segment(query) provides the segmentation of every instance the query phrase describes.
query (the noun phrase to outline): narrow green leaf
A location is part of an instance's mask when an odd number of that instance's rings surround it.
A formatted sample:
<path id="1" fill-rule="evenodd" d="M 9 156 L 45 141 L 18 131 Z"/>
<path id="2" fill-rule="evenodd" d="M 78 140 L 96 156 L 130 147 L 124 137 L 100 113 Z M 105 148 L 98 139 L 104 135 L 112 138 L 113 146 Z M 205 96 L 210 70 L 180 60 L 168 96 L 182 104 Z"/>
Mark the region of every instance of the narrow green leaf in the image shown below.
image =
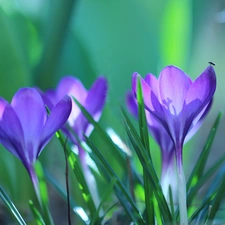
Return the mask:
<path id="1" fill-rule="evenodd" d="M 47 225 L 53 225 L 54 223 L 49 210 L 48 205 L 49 205 L 48 192 L 47 185 L 45 181 L 45 178 L 43 170 L 41 163 L 37 160 L 35 164 L 35 171 L 37 175 L 39 183 L 40 194 L 42 206 L 43 212 L 43 217 L 46 224 Z"/>
<path id="2" fill-rule="evenodd" d="M 219 208 L 221 202 L 225 196 L 225 191 L 224 193 L 225 187 L 225 170 L 222 172 L 224 172 L 223 176 L 220 177 L 219 182 L 219 187 L 218 187 L 216 192 L 215 197 L 212 202 L 211 207 L 208 218 L 209 222 L 210 220 L 209 224 L 212 224 L 214 218 Z"/>
<path id="3" fill-rule="evenodd" d="M 140 78 L 138 80 L 137 94 L 138 108 L 139 127 L 140 135 L 140 136 L 142 143 L 146 150 L 146 152 L 150 160 L 151 160 L 150 148 L 149 143 L 149 139 L 147 123 L 143 98 L 141 83 Z M 145 195 L 146 215 L 146 223 L 149 224 L 154 224 L 155 217 L 154 212 L 154 205 L 153 200 L 155 200 L 153 192 L 151 187 L 151 183 L 149 180 L 145 170 L 143 168 L 144 185 Z"/>
<path id="4" fill-rule="evenodd" d="M 105 159 L 100 152 L 94 145 L 90 139 L 86 136 L 85 137 L 86 143 L 87 143 L 99 160 L 103 165 L 106 170 L 111 177 L 111 178 L 115 178 L 117 182 L 116 181 L 117 186 L 120 190 L 122 194 L 117 196 L 119 199 L 121 204 L 124 208 L 124 209 L 133 222 L 136 222 L 137 225 L 142 224 L 144 225 L 145 223 L 140 213 L 135 204 L 128 193 L 126 189 L 117 176 L 114 171 Z M 126 202 L 130 203 L 129 204 L 129 206 L 127 206 Z M 126 201 L 123 200 L 126 199 Z"/>
<path id="5" fill-rule="evenodd" d="M 214 165 L 210 167 L 210 168 L 203 176 L 199 178 L 198 183 L 192 188 L 191 189 L 188 194 L 187 199 L 187 205 L 191 205 L 190 204 L 192 200 L 196 195 L 199 190 L 215 173 L 224 162 L 225 160 L 225 156 L 224 156 L 221 158 L 213 164 Z"/>
<path id="6" fill-rule="evenodd" d="M 61 131 L 56 132 L 56 136 L 59 140 L 63 148 L 65 148 L 67 152 L 68 160 L 69 163 L 79 183 L 79 187 L 82 193 L 82 195 L 84 199 L 87 204 L 89 210 L 92 218 L 92 216 L 96 211 L 96 207 L 93 200 L 92 196 L 86 181 L 83 173 L 79 158 L 79 156 L 75 155 L 75 154 L 67 145 L 67 143 L 65 146 L 65 139 L 63 136 Z"/>
<path id="7" fill-rule="evenodd" d="M 174 208 L 173 195 L 172 190 L 170 185 L 169 187 L 169 195 L 170 205 L 172 220 L 172 224 L 175 225 L 176 225 L 176 217 Z"/>
<path id="8" fill-rule="evenodd" d="M 46 172 L 45 171 L 45 176 L 47 180 L 59 194 L 66 202 L 67 200 L 67 194 L 66 192 L 52 176 Z M 75 203 L 74 199 L 71 198 L 71 195 L 70 198 L 70 204 L 71 208 L 73 211 L 79 218 L 83 225 L 84 225 L 88 224 L 86 223 L 89 219 L 87 214 L 83 211 L 84 215 L 84 216 L 79 213 L 79 210 L 76 210 L 81 207 L 79 206 Z"/>
<path id="9" fill-rule="evenodd" d="M 29 204 L 29 206 L 35 220 L 37 224 L 38 225 L 45 225 L 44 219 L 42 217 L 40 213 L 34 205 L 32 201 L 30 199 Z"/>
<path id="10" fill-rule="evenodd" d="M 202 175 L 204 171 L 205 166 L 209 155 L 214 138 L 219 124 L 222 116 L 222 113 L 220 112 L 217 117 L 211 129 L 205 145 L 196 163 L 188 180 L 187 185 L 187 192 L 189 192 L 191 188 L 192 188 L 198 183 L 199 179 Z"/>
<path id="11" fill-rule="evenodd" d="M 189 219 L 189 224 L 190 224 L 197 218 L 204 208 L 209 207 L 210 203 L 211 203 L 213 198 L 215 195 L 215 193 L 213 193 L 213 194 L 206 198 L 202 203 L 195 211 Z M 204 217 L 203 215 L 202 217 Z"/>
<path id="12" fill-rule="evenodd" d="M 3 201 L 7 207 L 10 212 L 16 220 L 20 225 L 26 225 L 26 223 L 15 206 L 14 204 L 4 190 L 0 185 L 0 197 Z"/>
<path id="13" fill-rule="evenodd" d="M 157 225 L 163 225 L 163 219 L 161 215 L 159 205 L 161 203 L 158 203 L 154 195 L 153 196 L 153 202 L 155 214 L 156 219 L 157 223 Z M 153 223 L 154 225 L 154 222 Z"/>
<path id="14" fill-rule="evenodd" d="M 154 168 L 153 164 L 148 155 L 144 146 L 143 145 L 141 140 L 135 129 L 129 119 L 124 110 L 122 108 L 122 111 L 125 127 L 126 130 L 129 138 L 133 146 L 142 165 L 148 176 L 149 182 L 151 182 L 151 186 L 153 190 L 153 192 L 159 204 L 160 210 L 165 223 L 171 223 L 172 219 L 170 211 L 168 205 L 162 192 L 162 187 L 161 189 L 160 183 Z"/>
<path id="15" fill-rule="evenodd" d="M 115 177 L 113 177 L 101 201 L 98 207 L 96 212 L 91 220 L 90 225 L 94 225 L 98 223 L 98 224 L 104 219 L 104 215 L 101 219 L 101 221 L 97 221 L 99 213 L 105 201 L 106 201 L 110 194 L 113 188 L 117 181 Z"/>
<path id="16" fill-rule="evenodd" d="M 81 104 L 74 98 L 73 99 L 82 112 L 83 114 L 87 119 L 94 127 L 95 128 L 95 132 L 98 134 L 102 141 L 103 141 L 107 144 L 107 148 L 108 148 L 107 154 L 104 155 L 105 159 L 112 151 L 112 155 L 114 159 L 115 159 L 117 163 L 116 166 L 119 167 L 125 171 L 126 169 L 126 162 L 121 152 L 118 148 L 113 142 L 112 140 L 102 127 L 100 126 L 98 122 L 96 122 L 93 118 Z M 116 170 L 116 168 L 113 169 Z"/>

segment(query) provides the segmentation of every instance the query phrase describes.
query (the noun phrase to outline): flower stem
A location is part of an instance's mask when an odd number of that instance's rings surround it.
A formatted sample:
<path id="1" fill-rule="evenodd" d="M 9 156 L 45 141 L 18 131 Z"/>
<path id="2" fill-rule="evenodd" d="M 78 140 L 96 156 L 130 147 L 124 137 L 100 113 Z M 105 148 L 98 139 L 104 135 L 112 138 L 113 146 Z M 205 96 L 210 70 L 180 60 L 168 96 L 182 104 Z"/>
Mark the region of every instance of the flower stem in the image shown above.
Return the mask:
<path id="1" fill-rule="evenodd" d="M 178 160 L 177 161 L 177 171 L 178 193 L 179 208 L 180 216 L 180 225 L 188 225 L 187 205 L 186 204 L 186 185 L 185 176 L 183 170 L 182 162 Z"/>

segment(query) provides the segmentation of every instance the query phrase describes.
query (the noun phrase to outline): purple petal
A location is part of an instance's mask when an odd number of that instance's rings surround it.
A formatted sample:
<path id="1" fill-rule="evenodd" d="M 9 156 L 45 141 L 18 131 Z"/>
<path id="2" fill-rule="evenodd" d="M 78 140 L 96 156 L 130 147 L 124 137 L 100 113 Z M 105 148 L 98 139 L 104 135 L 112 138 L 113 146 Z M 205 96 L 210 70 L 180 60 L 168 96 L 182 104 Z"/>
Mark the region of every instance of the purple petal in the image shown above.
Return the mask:
<path id="1" fill-rule="evenodd" d="M 57 103 L 58 102 L 55 90 L 50 89 L 48 90 L 44 93 L 38 88 L 35 89 L 38 91 L 42 98 L 45 105 L 51 110 Z"/>
<path id="2" fill-rule="evenodd" d="M 104 77 L 99 77 L 88 92 L 88 95 L 83 106 L 84 106 L 87 111 L 91 114 L 95 121 L 98 121 L 102 113 L 103 108 L 105 104 L 107 93 L 108 88 L 107 81 Z M 73 127 L 76 133 L 80 138 L 82 137 L 82 133 L 84 133 L 88 136 L 92 132 L 93 128 L 83 114 L 80 114 L 78 118 L 76 120 Z"/>
<path id="3" fill-rule="evenodd" d="M 194 82 L 187 94 L 187 96 L 185 102 L 184 111 L 184 115 L 186 118 L 184 129 L 184 134 L 186 134 L 194 122 L 194 125 L 199 120 L 201 116 L 206 114 L 205 111 L 208 112 L 208 108 L 207 106 L 210 102 L 212 99 L 216 86 L 216 76 L 214 70 L 212 66 L 210 66 L 206 68 L 206 69 Z"/>
<path id="4" fill-rule="evenodd" d="M 59 130 L 66 122 L 71 112 L 72 106 L 72 102 L 70 97 L 69 96 L 65 96 L 62 100 L 58 102 L 58 103 L 53 109 L 50 114 L 44 127 L 42 133 L 40 140 L 39 150 L 38 151 L 38 155 L 39 155 L 41 151 L 48 142 L 55 132 Z"/>
<path id="5" fill-rule="evenodd" d="M 2 116 L 6 106 L 8 105 L 8 102 L 2 98 L 0 98 L 0 121 L 2 118 Z"/>
<path id="6" fill-rule="evenodd" d="M 4 112 L 2 116 L 2 120 L 0 122 L 0 141 L 3 146 L 14 155 L 19 159 L 20 159 L 26 168 L 28 168 L 28 163 L 33 162 L 33 158 L 30 158 L 30 154 L 29 156 L 25 151 L 25 147 L 23 131 L 19 120 L 13 108 L 8 104 L 5 108 Z"/>
<path id="7" fill-rule="evenodd" d="M 130 92 L 127 93 L 126 98 L 126 104 L 128 109 L 131 113 L 133 116 L 137 118 L 138 116 L 138 109 L 137 102 L 135 98 L 134 93 L 130 91 Z"/>
<path id="8" fill-rule="evenodd" d="M 164 104 L 171 114 L 178 115 L 181 111 L 183 107 L 184 101 L 189 88 L 190 88 L 191 82 L 187 75 L 181 70 L 178 68 L 174 66 L 167 66 L 161 71 L 159 79 L 159 93 L 160 99 L 162 104 Z"/>
<path id="9" fill-rule="evenodd" d="M 146 83 L 147 83 L 157 97 L 158 95 L 158 79 L 152 74 L 147 74 L 145 78 Z"/>
<path id="10" fill-rule="evenodd" d="M 26 145 L 25 148 L 31 152 L 34 151 L 33 153 L 36 155 L 38 146 L 39 138 L 47 118 L 47 115 L 43 100 L 42 99 L 40 95 L 35 88 L 22 88 L 15 94 L 13 98 L 11 103 L 12 107 L 16 113 L 21 124 L 24 135 L 24 140 Z M 32 158 L 34 157 L 36 156 L 32 156 Z"/>
<path id="11" fill-rule="evenodd" d="M 132 77 L 132 89 L 136 97 L 137 95 L 137 90 L 138 78 L 140 78 L 142 89 L 142 90 L 144 101 L 146 108 L 150 110 L 150 111 L 154 111 L 154 107 L 152 105 L 151 96 L 153 92 L 149 85 L 146 82 L 138 73 L 134 73 Z"/>
<path id="12" fill-rule="evenodd" d="M 65 95 L 70 95 L 68 96 L 75 97 L 83 106 L 87 97 L 87 92 L 82 83 L 77 79 L 71 76 L 66 76 L 68 77 L 63 78 L 60 82 L 57 89 L 57 98 L 58 100 L 62 99 Z M 72 128 L 73 125 L 74 127 L 74 123 L 80 113 L 80 109 L 79 108 L 75 103 L 76 102 L 72 101 L 72 111 L 70 117 L 69 116 L 68 122 Z"/>
<path id="13" fill-rule="evenodd" d="M 204 72 L 196 79 L 189 89 L 185 100 L 186 104 L 188 104 L 193 101 L 197 99 L 198 99 L 203 103 L 201 104 L 206 105 L 211 99 L 215 91 L 216 87 L 216 75 L 213 67 L 212 66 L 208 66 Z"/>

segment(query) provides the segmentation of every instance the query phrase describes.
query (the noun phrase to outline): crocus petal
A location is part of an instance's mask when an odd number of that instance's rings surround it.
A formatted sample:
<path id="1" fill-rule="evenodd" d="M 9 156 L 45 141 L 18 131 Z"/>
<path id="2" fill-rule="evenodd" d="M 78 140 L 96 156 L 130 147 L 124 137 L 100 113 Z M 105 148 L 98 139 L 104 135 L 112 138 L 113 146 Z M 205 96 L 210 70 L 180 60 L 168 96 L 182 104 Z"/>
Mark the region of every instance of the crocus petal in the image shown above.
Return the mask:
<path id="1" fill-rule="evenodd" d="M 8 105 L 8 102 L 2 98 L 0 98 L 0 121 L 2 118 L 2 116 L 6 106 Z"/>
<path id="2" fill-rule="evenodd" d="M 159 78 L 159 97 L 161 104 L 164 104 L 166 108 L 170 111 L 171 114 L 178 115 L 181 111 L 183 107 L 184 101 L 191 83 L 189 78 L 188 77 L 183 71 L 178 68 L 174 66 L 166 66 L 161 72 Z"/>
<path id="3" fill-rule="evenodd" d="M 2 120 L 0 122 L 0 140 L 1 144 L 20 160 L 21 160 L 27 169 L 28 165 L 28 161 L 32 161 L 33 159 L 29 157 L 28 152 L 27 155 L 24 151 L 24 145 L 25 147 L 23 131 L 19 120 L 13 108 L 8 104 L 5 108 L 4 112 L 2 116 Z"/>
<path id="4" fill-rule="evenodd" d="M 158 79 L 152 74 L 147 74 L 145 78 L 146 83 L 147 83 L 157 97 L 158 93 Z"/>
<path id="5" fill-rule="evenodd" d="M 91 88 L 88 93 L 88 95 L 83 106 L 84 106 L 86 110 L 90 113 L 95 120 L 96 121 L 98 121 L 102 113 L 103 108 L 105 103 L 108 88 L 107 81 L 104 77 L 99 77 L 95 82 Z M 92 132 L 93 128 L 93 126 L 91 125 L 83 114 L 80 114 L 76 120 L 73 127 L 77 135 L 81 138 L 81 136 L 83 132 L 88 136 Z"/>
<path id="6" fill-rule="evenodd" d="M 65 96 L 66 95 L 70 95 L 68 96 L 75 97 L 82 105 L 84 104 L 87 97 L 87 92 L 82 83 L 77 79 L 71 76 L 66 76 L 68 77 L 63 78 L 60 82 L 57 89 L 57 99 L 59 100 Z M 78 106 L 76 105 L 74 101 L 72 101 L 72 111 L 70 117 L 69 116 L 68 122 L 71 127 L 74 126 L 75 121 L 79 114 L 80 114 L 80 110 Z"/>
<path id="7" fill-rule="evenodd" d="M 71 112 L 72 106 L 72 102 L 70 97 L 69 96 L 65 96 L 62 100 L 58 102 L 58 103 L 52 110 L 42 131 L 42 134 L 40 140 L 39 150 L 37 156 L 39 155 L 41 151 L 53 135 L 53 134 L 61 128 L 66 122 Z"/>
<path id="8" fill-rule="evenodd" d="M 58 101 L 56 97 L 56 92 L 53 90 L 51 89 L 47 90 L 44 94 L 43 91 L 38 88 L 35 89 L 39 92 L 39 93 L 41 96 L 43 100 L 45 105 L 51 110 L 52 110 L 52 108 L 56 105 Z"/>
<path id="9" fill-rule="evenodd" d="M 202 103 L 202 105 L 206 105 L 211 99 L 215 91 L 216 85 L 216 77 L 215 72 L 212 66 L 208 66 L 204 72 L 197 78 L 191 86 L 187 93 L 187 95 L 185 99 L 186 104 L 188 104 L 192 101 L 196 99 L 199 99 Z"/>
<path id="10" fill-rule="evenodd" d="M 132 89 L 135 95 L 136 96 L 137 96 L 138 78 L 140 78 L 142 90 L 143 97 L 144 99 L 144 103 L 147 109 L 152 110 L 150 111 L 154 111 L 154 107 L 152 106 L 151 97 L 151 96 L 153 92 L 149 85 L 146 82 L 138 73 L 134 73 L 132 77 Z"/>
<path id="11" fill-rule="evenodd" d="M 33 151 L 37 151 L 38 144 L 40 135 L 41 133 L 47 118 L 47 114 L 44 105 L 43 101 L 39 93 L 33 88 L 23 88 L 18 91 L 14 96 L 11 104 L 17 115 L 23 130 L 25 140 L 24 140 L 26 145 L 26 149 L 32 149 L 31 152 Z"/>
<path id="12" fill-rule="evenodd" d="M 216 77 L 215 72 L 212 66 L 210 66 L 206 68 L 206 69 L 194 82 L 188 92 L 185 101 L 185 103 L 183 111 L 184 115 L 186 118 L 185 124 L 184 135 L 187 134 L 187 133 L 191 126 L 194 120 L 195 124 L 197 116 L 200 119 L 199 115 L 204 113 L 203 110 L 209 103 L 210 102 L 215 91 L 216 85 Z"/>
<path id="13" fill-rule="evenodd" d="M 138 108 L 136 100 L 133 92 L 128 92 L 126 96 L 126 104 L 128 108 L 128 109 L 131 113 L 131 114 L 137 118 L 138 116 Z"/>

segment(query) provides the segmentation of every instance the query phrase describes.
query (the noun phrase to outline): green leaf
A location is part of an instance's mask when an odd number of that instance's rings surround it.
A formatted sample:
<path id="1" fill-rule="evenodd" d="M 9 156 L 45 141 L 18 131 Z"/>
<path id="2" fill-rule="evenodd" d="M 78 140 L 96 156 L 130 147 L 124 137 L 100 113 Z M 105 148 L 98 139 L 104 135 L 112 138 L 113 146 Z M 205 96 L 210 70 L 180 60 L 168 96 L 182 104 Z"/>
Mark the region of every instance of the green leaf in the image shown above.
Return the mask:
<path id="1" fill-rule="evenodd" d="M 172 224 L 175 225 L 176 225 L 176 217 L 174 208 L 173 195 L 172 190 L 170 185 L 169 188 L 169 195 L 170 205 L 172 220 L 173 221 Z"/>
<path id="2" fill-rule="evenodd" d="M 48 196 L 48 192 L 47 185 L 45 181 L 45 178 L 43 170 L 41 163 L 37 160 L 35 164 L 35 171 L 37 175 L 39 183 L 39 185 L 40 195 L 43 213 L 43 217 L 46 224 L 46 225 L 50 225 L 54 224 L 53 220 L 52 218 L 48 207 L 49 203 Z"/>
<path id="3" fill-rule="evenodd" d="M 171 223 L 172 219 L 170 211 L 164 196 L 162 192 L 162 188 L 161 188 L 159 180 L 156 173 L 152 162 L 148 155 L 146 150 L 142 143 L 142 142 L 138 134 L 129 119 L 124 110 L 122 108 L 122 112 L 126 131 L 127 131 L 128 136 L 141 163 L 148 176 L 149 182 L 151 182 L 151 186 L 153 190 L 153 192 L 158 202 L 160 209 L 160 211 L 165 223 Z"/>
<path id="4" fill-rule="evenodd" d="M 150 160 L 151 160 L 150 148 L 149 143 L 149 139 L 147 123 L 143 98 L 141 83 L 140 78 L 139 76 L 138 81 L 137 93 L 138 109 L 139 126 L 140 136 L 141 140 L 146 150 L 146 152 Z M 153 202 L 155 199 L 151 186 L 151 182 L 149 180 L 145 170 L 143 170 L 144 184 L 145 195 L 146 215 L 146 223 L 149 224 L 154 224 L 155 217 L 154 212 L 154 204 Z"/>
<path id="5" fill-rule="evenodd" d="M 49 174 L 45 172 L 45 175 L 47 180 L 65 201 L 67 201 L 67 194 L 66 192 L 53 177 Z M 70 204 L 71 208 L 76 214 L 79 218 L 82 223 L 82 224 L 86 225 L 87 220 L 89 220 L 88 215 L 83 211 L 85 218 L 80 214 L 78 209 L 81 207 L 79 206 L 78 206 L 74 200 L 70 196 Z"/>
<path id="6" fill-rule="evenodd" d="M 20 225 L 26 225 L 26 223 L 15 206 L 9 197 L 1 186 L 0 187 L 0 197 L 3 201 L 7 207 L 10 212 L 16 220 Z"/>
<path id="7" fill-rule="evenodd" d="M 110 160 L 113 156 L 115 162 L 115 166 L 112 168 L 116 171 L 118 171 L 118 168 L 121 168 L 124 172 L 126 169 L 126 162 L 120 151 L 116 145 L 114 144 L 112 140 L 102 127 L 97 123 L 82 105 L 74 98 L 73 99 L 77 105 L 81 110 L 83 114 L 94 127 L 95 129 L 95 131 L 101 139 L 101 142 L 104 142 L 107 146 L 107 154 L 104 154 L 104 152 L 101 153 L 105 155 L 104 156 L 105 158 Z"/>
<path id="8" fill-rule="evenodd" d="M 191 188 L 193 188 L 198 182 L 204 171 L 205 166 L 209 155 L 214 138 L 219 124 L 222 116 L 222 113 L 220 112 L 217 117 L 211 129 L 208 137 L 204 147 L 196 163 L 188 180 L 187 185 L 187 192 L 189 192 Z M 190 203 L 192 199 L 189 198 L 189 203 Z"/>
<path id="9" fill-rule="evenodd" d="M 90 191 L 84 176 L 78 155 L 75 155 L 73 151 L 65 144 L 65 139 L 63 136 L 61 131 L 56 132 L 56 136 L 59 140 L 62 146 L 66 150 L 68 158 L 68 161 L 77 179 L 79 184 L 78 184 L 80 189 L 82 193 L 82 195 L 85 201 L 86 202 L 92 218 L 96 211 L 96 207 L 95 205 Z"/>
<path id="10" fill-rule="evenodd" d="M 38 225 L 45 225 L 44 219 L 42 217 L 40 213 L 34 205 L 32 201 L 30 199 L 29 204 L 30 208 L 35 220 L 37 224 Z"/>
<path id="11" fill-rule="evenodd" d="M 104 218 L 104 216 L 102 217 L 100 221 L 97 221 L 99 213 L 105 201 L 106 201 L 110 194 L 113 188 L 116 183 L 116 178 L 114 177 L 109 184 L 108 188 L 107 188 L 105 193 L 98 207 L 96 212 L 90 222 L 90 225 L 92 225 L 99 224 Z"/>
<path id="12" fill-rule="evenodd" d="M 111 179 L 116 179 L 117 188 L 121 191 L 121 195 L 117 195 L 118 199 L 119 197 L 120 202 L 127 214 L 131 219 L 132 221 L 137 223 L 139 225 L 139 224 L 143 224 L 144 225 L 145 223 L 140 213 L 132 199 L 128 193 L 126 189 L 119 179 L 115 172 L 114 171 L 102 155 L 98 149 L 97 149 L 89 138 L 85 136 L 85 139 L 88 145 L 92 150 L 96 156 L 103 165 L 108 174 L 110 175 Z M 128 202 L 129 204 L 129 205 L 125 203 Z"/>
<path id="13" fill-rule="evenodd" d="M 223 176 L 220 176 L 220 178 L 218 183 L 219 183 L 218 187 L 215 193 L 215 196 L 211 204 L 211 208 L 209 212 L 208 219 L 211 222 L 208 224 L 212 224 L 214 218 L 219 208 L 221 202 L 225 196 L 225 191 L 224 193 L 225 187 L 225 169 L 223 169 Z"/>
<path id="14" fill-rule="evenodd" d="M 206 198 L 202 203 L 195 211 L 189 219 L 189 224 L 193 222 L 200 214 L 201 212 L 202 214 L 202 210 L 209 207 L 211 202 L 212 202 L 212 200 L 215 195 L 214 192 L 213 194 Z M 205 212 L 207 213 L 206 210 Z"/>
<path id="15" fill-rule="evenodd" d="M 200 177 L 197 184 L 192 188 L 191 189 L 188 194 L 187 199 L 187 204 L 190 205 L 191 200 L 195 197 L 200 188 L 210 179 L 224 162 L 225 160 L 225 156 L 224 156 L 221 158 L 212 165 L 204 175 Z"/>

